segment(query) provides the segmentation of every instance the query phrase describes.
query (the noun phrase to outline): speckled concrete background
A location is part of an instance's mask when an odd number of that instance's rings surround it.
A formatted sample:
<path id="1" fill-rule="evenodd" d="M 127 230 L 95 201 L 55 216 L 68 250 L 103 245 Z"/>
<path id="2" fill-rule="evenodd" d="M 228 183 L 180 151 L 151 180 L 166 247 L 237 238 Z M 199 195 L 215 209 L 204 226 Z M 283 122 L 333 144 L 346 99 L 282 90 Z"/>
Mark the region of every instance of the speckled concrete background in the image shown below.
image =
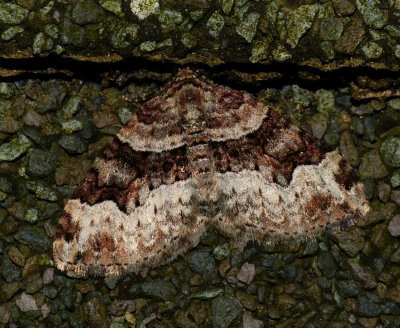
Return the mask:
<path id="1" fill-rule="evenodd" d="M 400 98 L 396 98 L 400 49 L 400 2 L 335 0 L 290 2 L 280 1 L 160 1 L 148 0 L 50 1 L 18 0 L 0 3 L 0 124 L 0 327 L 216 327 L 310 327 L 400 327 L 400 177 Z M 243 252 L 231 248 L 228 240 L 211 232 L 205 235 L 198 247 L 169 265 L 152 270 L 143 276 L 129 275 L 117 278 L 78 279 L 53 268 L 51 243 L 63 204 L 81 178 L 124 123 L 147 100 L 156 95 L 182 64 L 188 65 L 220 83 L 249 92 L 324 142 L 328 149 L 339 148 L 366 186 L 366 193 L 373 208 L 367 219 L 354 227 L 303 243 L 261 245 L 249 244 Z"/>

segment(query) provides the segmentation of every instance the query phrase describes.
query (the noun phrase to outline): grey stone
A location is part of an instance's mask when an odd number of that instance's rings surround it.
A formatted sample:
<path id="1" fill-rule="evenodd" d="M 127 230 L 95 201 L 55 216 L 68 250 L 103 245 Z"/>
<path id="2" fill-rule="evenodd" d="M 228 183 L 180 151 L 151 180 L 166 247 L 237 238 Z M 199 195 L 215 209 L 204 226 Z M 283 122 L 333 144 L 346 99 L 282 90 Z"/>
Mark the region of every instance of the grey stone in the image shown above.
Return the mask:
<path id="1" fill-rule="evenodd" d="M 246 313 L 243 317 L 243 328 L 263 328 L 264 326 L 264 325 L 263 321 L 253 318 L 251 314 L 250 313 Z"/>
<path id="2" fill-rule="evenodd" d="M 234 323 L 238 322 L 242 317 L 242 313 L 243 309 L 239 301 L 233 297 L 227 296 L 220 296 L 220 297 L 213 299 L 211 304 L 212 318 L 212 328 L 225 328 L 232 327 Z"/>
<path id="3" fill-rule="evenodd" d="M 20 269 L 15 265 L 11 262 L 7 254 L 3 254 L 1 261 L 0 272 L 3 278 L 6 282 L 11 282 L 15 281 L 20 277 L 21 273 Z"/>
<path id="4" fill-rule="evenodd" d="M 100 7 L 98 5 L 95 0 L 78 0 L 72 10 L 71 18 L 73 22 L 79 25 L 84 25 L 92 23 L 98 23 L 104 19 L 104 10 Z"/>
<path id="5" fill-rule="evenodd" d="M 334 7 L 336 12 L 340 15 L 345 16 L 353 14 L 356 9 L 356 7 L 355 2 L 354 2 L 350 0 L 333 0 Z"/>
<path id="6" fill-rule="evenodd" d="M 376 317 L 380 315 L 382 309 L 377 296 L 371 293 L 367 293 L 363 294 L 359 294 L 358 299 L 357 297 L 358 303 L 358 313 L 362 316 L 369 318 L 374 317 Z"/>
<path id="7" fill-rule="evenodd" d="M 241 267 L 237 275 L 237 279 L 242 282 L 243 282 L 248 285 L 252 282 L 254 278 L 256 273 L 256 269 L 254 264 L 246 262 Z"/>
<path id="8" fill-rule="evenodd" d="M 340 151 L 341 153 L 349 164 L 354 167 L 358 166 L 360 162 L 360 158 L 357 147 L 355 145 L 351 133 L 347 131 L 346 131 L 341 134 L 340 139 Z"/>
<path id="9" fill-rule="evenodd" d="M 177 291 L 175 287 L 171 282 L 159 280 L 154 280 L 152 281 L 143 283 L 142 286 L 142 291 L 147 295 L 152 297 L 156 297 L 165 300 L 171 300 L 174 298 L 177 293 Z"/>
<path id="10" fill-rule="evenodd" d="M 338 281 L 337 284 L 338 290 L 341 297 L 346 298 L 355 297 L 360 292 L 360 288 L 357 284 L 356 282 L 349 280 L 345 281 Z"/>
<path id="11" fill-rule="evenodd" d="M 15 302 L 19 309 L 23 312 L 33 311 L 38 310 L 38 308 L 35 300 L 33 296 L 30 295 L 23 292 L 20 298 L 15 301 L 17 302 Z"/>
<path id="12" fill-rule="evenodd" d="M 10 282 L 8 283 L 0 283 L 0 302 L 3 304 L 7 302 L 9 300 L 23 287 L 21 283 L 22 282 Z"/>
<path id="13" fill-rule="evenodd" d="M 210 252 L 202 251 L 196 251 L 189 254 L 188 259 L 188 263 L 190 268 L 194 271 L 202 275 L 203 276 L 208 277 L 213 274 L 215 273 L 216 266 L 216 262 L 214 258 L 208 253 Z"/>
<path id="14" fill-rule="evenodd" d="M 38 227 L 34 226 L 32 227 L 24 227 L 15 234 L 15 239 L 21 243 L 36 251 L 46 251 L 51 247 L 51 242 L 45 233 L 43 229 Z"/>
<path id="15" fill-rule="evenodd" d="M 377 283 L 376 279 L 371 271 L 363 267 L 358 263 L 352 260 L 349 260 L 348 262 L 356 279 L 361 282 L 362 286 L 366 289 L 372 289 L 376 287 Z"/>
<path id="16" fill-rule="evenodd" d="M 114 316 L 120 316 L 125 315 L 126 311 L 127 312 L 131 313 L 135 311 L 136 307 L 135 305 L 135 301 L 131 300 L 115 300 L 109 307 L 109 313 Z"/>
<path id="17" fill-rule="evenodd" d="M 46 285 L 52 283 L 54 279 L 54 269 L 52 268 L 48 268 L 43 274 L 43 283 Z"/>
<path id="18" fill-rule="evenodd" d="M 45 151 L 40 149 L 31 149 L 27 156 L 27 160 L 26 173 L 31 176 L 38 177 L 45 177 L 51 174 L 55 171 L 57 164 L 57 160 L 55 156 L 51 153 L 49 151 Z"/>
<path id="19" fill-rule="evenodd" d="M 11 315 L 9 311 L 5 306 L 1 305 L 0 308 L 0 325 L 4 326 L 9 322 Z"/>
<path id="20" fill-rule="evenodd" d="M 97 297 L 95 297 L 85 302 L 84 307 L 88 325 L 91 328 L 108 328 L 110 323 L 108 314 L 107 313 L 107 309 L 102 300 Z M 84 322 L 81 323 L 84 324 Z"/>
<path id="21" fill-rule="evenodd" d="M 390 199 L 391 189 L 390 185 L 386 183 L 383 182 L 379 182 L 378 185 L 378 195 L 380 200 L 385 203 Z"/>
<path id="22" fill-rule="evenodd" d="M 13 186 L 11 181 L 8 177 L 4 176 L 0 176 L 0 190 L 6 192 L 4 193 L 11 194 L 13 191 Z"/>
<path id="23" fill-rule="evenodd" d="M 337 266 L 333 258 L 329 252 L 322 251 L 318 256 L 317 263 L 318 267 L 323 273 L 326 277 L 331 278 L 333 277 L 337 269 Z"/>
<path id="24" fill-rule="evenodd" d="M 364 38 L 365 34 L 365 31 L 362 20 L 354 16 L 346 26 L 342 34 L 335 44 L 335 49 L 340 52 L 344 53 L 349 54 L 353 53 Z"/>
<path id="25" fill-rule="evenodd" d="M 12 117 L 8 116 L 4 117 L 0 120 L 0 132 L 10 133 L 14 133 L 20 130 L 23 126 L 23 122 L 16 120 Z"/>
<path id="26" fill-rule="evenodd" d="M 360 174 L 361 178 L 372 178 L 376 179 L 385 177 L 388 173 L 386 168 L 379 154 L 378 150 L 374 149 L 369 151 L 363 155 L 359 169 Z"/>
<path id="27" fill-rule="evenodd" d="M 57 110 L 61 107 L 61 104 L 66 94 L 65 85 L 56 80 L 52 80 L 41 82 L 30 80 L 24 86 L 24 90 L 27 96 L 35 101 L 37 106 L 36 105 L 35 110 L 41 114 Z"/>
<path id="28" fill-rule="evenodd" d="M 58 141 L 58 144 L 68 152 L 68 153 L 73 154 L 78 154 L 82 153 L 86 151 L 87 147 L 86 145 L 78 135 L 74 134 L 75 135 L 65 135 L 61 137 Z"/>
<path id="29" fill-rule="evenodd" d="M 365 234 L 363 230 L 355 228 L 351 229 L 352 230 L 334 232 L 332 235 L 338 244 L 341 249 L 347 253 L 350 257 L 354 257 L 363 249 L 365 242 Z"/>
<path id="30" fill-rule="evenodd" d="M 389 165 L 392 167 L 400 167 L 400 138 L 398 137 L 390 137 L 385 140 L 382 143 L 380 147 L 380 152 L 384 161 Z"/>
<path id="31" fill-rule="evenodd" d="M 115 288 L 120 280 L 120 277 L 118 276 L 109 276 L 105 278 L 105 284 L 106 284 L 108 288 L 113 289 Z"/>
<path id="32" fill-rule="evenodd" d="M 400 264 L 400 247 L 398 247 L 392 254 L 390 259 L 392 263 L 399 264 Z"/>
<path id="33" fill-rule="evenodd" d="M 343 22 L 341 18 L 340 18 L 333 17 L 322 20 L 320 27 L 320 35 L 323 40 L 333 41 L 338 39 L 341 35 L 344 29 Z"/>
<path id="34" fill-rule="evenodd" d="M 395 214 L 391 219 L 388 226 L 388 230 L 391 236 L 396 237 L 400 236 L 400 214 Z"/>
<path id="35" fill-rule="evenodd" d="M 217 297 L 223 293 L 223 289 L 221 288 L 214 288 L 216 289 L 212 289 L 204 291 L 190 295 L 190 298 L 193 299 L 200 299 L 205 300 Z"/>
<path id="36" fill-rule="evenodd" d="M 39 291 L 43 286 L 43 282 L 39 271 L 28 276 L 24 283 L 26 286 L 25 291 L 29 294 L 33 294 Z"/>
<path id="37" fill-rule="evenodd" d="M 42 294 L 51 299 L 53 299 L 57 296 L 58 292 L 57 288 L 55 286 L 51 285 L 46 285 L 43 287 Z"/>
<path id="38" fill-rule="evenodd" d="M 83 43 L 85 34 L 85 30 L 79 26 L 73 23 L 69 20 L 68 19 L 64 19 L 60 36 L 60 40 L 62 44 L 69 45 L 78 45 Z"/>

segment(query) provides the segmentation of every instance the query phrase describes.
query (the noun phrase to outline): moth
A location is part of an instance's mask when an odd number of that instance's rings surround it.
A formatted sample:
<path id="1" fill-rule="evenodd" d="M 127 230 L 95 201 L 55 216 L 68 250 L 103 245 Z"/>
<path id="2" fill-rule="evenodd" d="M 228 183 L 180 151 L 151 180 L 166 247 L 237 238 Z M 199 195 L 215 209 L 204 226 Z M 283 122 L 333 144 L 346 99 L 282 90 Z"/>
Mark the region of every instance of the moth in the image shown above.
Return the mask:
<path id="1" fill-rule="evenodd" d="M 117 275 L 126 272 L 136 272 L 168 262 L 195 246 L 206 229 L 213 228 L 237 241 L 246 242 L 251 239 L 266 244 L 269 240 L 311 237 L 327 227 L 346 226 L 365 216 L 369 210 L 362 183 L 356 181 L 350 167 L 337 151 L 323 152 L 318 140 L 290 123 L 271 108 L 245 93 L 216 84 L 186 68 L 181 70 L 166 87 L 163 94 L 148 101 L 119 132 L 101 158 L 96 161 L 66 204 L 63 215 L 59 223 L 53 247 L 55 263 L 58 269 L 72 271 L 81 276 L 90 274 Z"/>

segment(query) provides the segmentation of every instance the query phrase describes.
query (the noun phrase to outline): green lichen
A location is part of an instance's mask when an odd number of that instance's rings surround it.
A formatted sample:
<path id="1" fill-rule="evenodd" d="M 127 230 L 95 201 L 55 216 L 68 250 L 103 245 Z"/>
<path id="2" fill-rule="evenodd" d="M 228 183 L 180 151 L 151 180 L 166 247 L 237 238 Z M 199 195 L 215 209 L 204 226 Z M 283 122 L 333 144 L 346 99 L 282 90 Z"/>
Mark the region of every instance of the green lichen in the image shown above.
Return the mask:
<path id="1" fill-rule="evenodd" d="M 102 8 L 108 11 L 113 13 L 119 17 L 123 17 L 124 15 L 121 5 L 121 0 L 99 0 L 99 3 Z"/>
<path id="2" fill-rule="evenodd" d="M 12 3 L 4 3 L 0 4 L 0 23 L 6 24 L 15 25 L 22 23 L 26 18 L 28 16 L 29 12 L 28 10 L 22 7 Z"/>
<path id="3" fill-rule="evenodd" d="M 45 26 L 45 33 L 52 38 L 57 38 L 58 36 L 59 31 L 57 26 L 53 24 L 49 24 Z"/>
<path id="4" fill-rule="evenodd" d="M 304 107 L 305 107 L 309 106 L 312 100 L 313 100 L 311 92 L 309 90 L 302 88 L 297 85 L 293 85 L 292 87 L 293 97 L 293 102 Z"/>
<path id="5" fill-rule="evenodd" d="M 45 16 L 48 15 L 53 8 L 54 6 L 54 1 L 49 1 L 48 4 L 40 9 L 39 12 L 41 16 Z"/>
<path id="6" fill-rule="evenodd" d="M 120 121 L 122 124 L 126 124 L 130 119 L 132 116 L 132 112 L 126 107 L 122 107 L 118 112 L 118 117 Z"/>
<path id="7" fill-rule="evenodd" d="M 175 10 L 165 9 L 166 10 L 162 10 L 158 18 L 160 22 L 163 29 L 172 29 L 177 25 L 181 24 L 183 20 L 183 16 L 180 12 Z"/>
<path id="8" fill-rule="evenodd" d="M 138 26 L 134 24 L 129 24 L 131 25 L 123 26 L 118 26 L 117 28 L 112 35 L 111 40 L 112 46 L 118 49 L 125 48 L 132 44 L 132 42 L 136 39 L 138 30 Z"/>
<path id="9" fill-rule="evenodd" d="M 1 82 L 0 83 L 0 98 L 7 99 L 11 98 L 14 94 L 14 85 L 13 83 Z"/>
<path id="10" fill-rule="evenodd" d="M 325 41 L 321 42 L 320 46 L 324 56 L 325 56 L 326 59 L 331 60 L 333 59 L 335 55 L 335 51 L 333 45 L 331 41 Z"/>
<path id="11" fill-rule="evenodd" d="M 389 100 L 387 104 L 392 108 L 398 110 L 400 110 L 400 98 L 397 98 Z"/>
<path id="12" fill-rule="evenodd" d="M 374 0 L 357 0 L 356 3 L 358 8 L 363 16 L 364 21 L 367 25 L 372 27 L 376 29 L 379 29 L 385 26 L 389 18 L 387 10 L 382 10 L 376 6 L 380 3 Z"/>
<path id="13" fill-rule="evenodd" d="M 20 26 L 13 26 L 4 31 L 1 35 L 1 39 L 5 41 L 8 41 L 12 39 L 18 34 L 22 33 L 24 30 L 25 29 Z"/>
<path id="14" fill-rule="evenodd" d="M 30 223 L 35 223 L 38 219 L 38 217 L 39 213 L 37 209 L 33 208 L 28 208 L 30 209 L 27 209 L 24 220 Z"/>
<path id="15" fill-rule="evenodd" d="M 53 45 L 53 40 L 50 38 L 45 37 L 44 33 L 41 32 L 37 34 L 34 39 L 32 48 L 33 52 L 33 54 L 40 54 L 45 51 L 51 49 Z"/>
<path id="16" fill-rule="evenodd" d="M 376 59 L 382 56 L 383 50 L 377 43 L 373 42 L 367 42 L 362 48 L 362 50 L 365 56 L 369 59 Z"/>
<path id="17" fill-rule="evenodd" d="M 72 96 L 67 100 L 62 108 L 62 112 L 65 117 L 66 115 L 66 118 L 70 118 L 79 111 L 79 107 L 81 100 L 82 99 L 78 96 Z"/>
<path id="18" fill-rule="evenodd" d="M 398 137 L 392 136 L 394 137 L 390 137 L 383 141 L 380 147 L 380 152 L 384 161 L 390 166 L 392 167 L 396 167 L 396 168 L 400 167 L 400 138 Z"/>
<path id="19" fill-rule="evenodd" d="M 27 189 L 35 194 L 38 199 L 46 200 L 52 202 L 57 201 L 57 196 L 55 192 L 49 187 L 40 181 L 41 182 L 32 181 L 28 181 L 26 184 Z"/>
<path id="20" fill-rule="evenodd" d="M 248 14 L 245 19 L 241 21 L 239 25 L 237 26 L 236 31 L 239 35 L 243 37 L 247 42 L 251 43 L 257 32 L 257 28 L 258 22 L 260 18 L 260 14 L 256 12 L 251 12 L 253 13 Z"/>
<path id="21" fill-rule="evenodd" d="M 263 40 L 259 40 L 255 42 L 254 41 L 254 45 L 252 49 L 252 54 L 250 58 L 251 63 L 258 63 L 268 59 L 268 57 L 270 50 L 271 39 L 269 38 L 264 38 Z"/>
<path id="22" fill-rule="evenodd" d="M 160 5 L 158 0 L 131 0 L 130 4 L 130 8 L 133 14 L 138 17 L 139 20 L 142 20 L 154 14 L 158 14 Z"/>
<path id="23" fill-rule="evenodd" d="M 189 49 L 194 48 L 197 44 L 197 40 L 196 36 L 189 32 L 190 33 L 186 33 L 182 34 L 181 41 L 184 46 Z"/>
<path id="24" fill-rule="evenodd" d="M 290 59 L 292 56 L 286 49 L 285 47 L 281 45 L 278 45 L 273 49 L 272 54 L 274 59 L 280 62 L 282 62 Z"/>
<path id="25" fill-rule="evenodd" d="M 387 25 L 384 29 L 389 33 L 391 37 L 398 39 L 400 38 L 400 26 Z"/>
<path id="26" fill-rule="evenodd" d="M 300 39 L 305 33 L 305 32 L 311 28 L 313 22 L 316 15 L 318 11 L 319 7 L 318 5 L 303 5 L 292 11 L 287 14 L 286 26 L 288 34 L 287 38 L 287 42 L 292 48 L 296 47 Z"/>
<path id="27" fill-rule="evenodd" d="M 1 191 L 0 192 L 0 202 L 4 201 L 7 197 L 7 194 L 5 192 Z"/>
<path id="28" fill-rule="evenodd" d="M 234 4 L 235 0 L 222 0 L 221 3 L 221 8 L 225 15 L 230 15 L 232 9 Z"/>
<path id="29" fill-rule="evenodd" d="M 20 134 L 9 142 L 7 143 L 3 143 L 0 147 L 0 161 L 12 161 L 16 159 L 22 155 L 23 154 L 27 152 L 32 145 L 32 143 L 24 134 Z"/>
<path id="30" fill-rule="evenodd" d="M 217 38 L 222 30 L 224 26 L 225 22 L 223 17 L 216 11 L 210 16 L 210 17 L 206 24 L 208 31 L 209 34 L 215 38 Z"/>
<path id="31" fill-rule="evenodd" d="M 199 21 L 204 15 L 204 10 L 194 10 L 196 11 L 191 11 L 190 13 L 190 17 L 191 17 L 193 21 Z"/>
<path id="32" fill-rule="evenodd" d="M 141 43 L 139 47 L 141 51 L 146 52 L 150 52 L 156 49 L 156 42 L 154 41 L 145 41 Z"/>
<path id="33" fill-rule="evenodd" d="M 335 97 L 333 92 L 329 90 L 319 89 L 315 94 L 316 99 L 317 103 L 317 108 L 320 113 L 327 113 L 327 114 L 335 111 Z"/>
<path id="34" fill-rule="evenodd" d="M 82 122 L 81 122 L 78 120 L 71 120 L 60 123 L 62 126 L 62 130 L 67 134 L 72 134 L 73 132 L 81 130 L 83 126 L 82 127 Z"/>

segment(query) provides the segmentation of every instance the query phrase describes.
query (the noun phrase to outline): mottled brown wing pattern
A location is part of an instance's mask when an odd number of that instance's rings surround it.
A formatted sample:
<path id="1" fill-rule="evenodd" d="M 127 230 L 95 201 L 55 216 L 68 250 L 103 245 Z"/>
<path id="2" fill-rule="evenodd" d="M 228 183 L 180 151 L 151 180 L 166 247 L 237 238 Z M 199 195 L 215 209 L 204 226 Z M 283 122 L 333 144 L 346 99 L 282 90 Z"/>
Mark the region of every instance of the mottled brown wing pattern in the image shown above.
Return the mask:
<path id="1" fill-rule="evenodd" d="M 196 245 L 205 230 L 211 228 L 242 242 L 253 239 L 266 243 L 277 238 L 309 237 L 323 229 L 351 222 L 366 215 L 369 209 L 361 183 L 356 182 L 349 167 L 337 151 L 324 152 L 317 141 L 266 106 L 242 92 L 215 84 L 204 78 L 199 78 L 189 69 L 183 69 L 167 87 L 163 94 L 147 102 L 120 131 L 101 159 L 97 160 L 65 206 L 53 247 L 57 267 L 84 276 L 90 273 L 110 275 L 152 267 L 168 262 Z"/>

